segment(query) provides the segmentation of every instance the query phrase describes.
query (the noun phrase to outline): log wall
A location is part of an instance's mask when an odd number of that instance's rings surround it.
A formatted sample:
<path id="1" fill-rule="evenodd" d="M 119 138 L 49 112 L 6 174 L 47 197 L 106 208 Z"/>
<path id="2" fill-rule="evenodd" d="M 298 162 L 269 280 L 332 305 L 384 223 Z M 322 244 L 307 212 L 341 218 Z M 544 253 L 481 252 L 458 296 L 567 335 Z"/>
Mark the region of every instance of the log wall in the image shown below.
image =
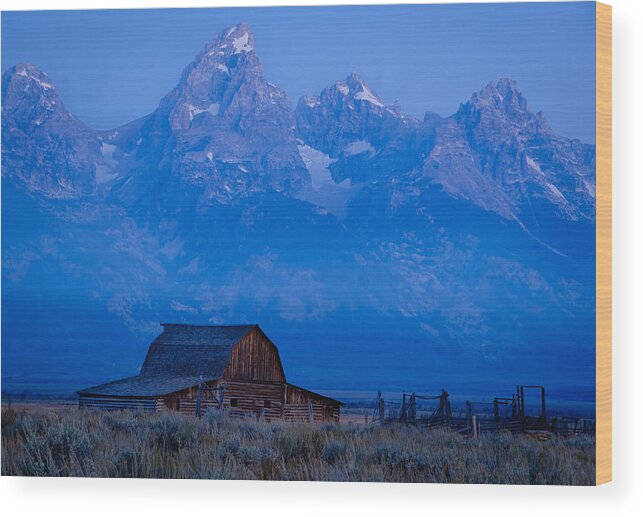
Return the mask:
<path id="1" fill-rule="evenodd" d="M 234 410 L 239 410 L 256 413 L 270 419 L 275 418 L 281 418 L 283 403 L 283 384 L 246 383 L 226 381 L 225 396 L 224 403 L 226 408 L 230 408 Z"/>
<path id="2" fill-rule="evenodd" d="M 308 422 L 312 419 L 313 422 L 338 422 L 340 406 L 339 402 L 329 398 L 290 384 L 286 384 L 284 388 L 284 406 L 283 417 L 286 421 L 301 422 L 305 421 Z"/>
<path id="3" fill-rule="evenodd" d="M 79 395 L 79 407 L 82 408 L 106 410 L 140 410 L 153 413 L 157 411 L 157 400 L 152 398 L 142 398 L 106 397 L 87 395 Z"/>
<path id="4" fill-rule="evenodd" d="M 325 422 L 338 422 L 340 404 L 336 401 L 295 386 L 283 383 L 265 383 L 229 381 L 209 382 L 207 387 L 218 388 L 221 383 L 225 385 L 224 400 L 224 409 L 229 415 L 261 417 L 268 419 L 281 419 L 291 422 L 312 422 Z M 158 410 L 174 410 L 190 416 L 196 415 L 198 389 L 196 387 L 159 398 Z M 203 390 L 201 401 L 201 410 L 202 414 L 211 409 L 220 409 L 219 404 L 215 397 L 219 397 L 219 391 L 210 392 Z"/>

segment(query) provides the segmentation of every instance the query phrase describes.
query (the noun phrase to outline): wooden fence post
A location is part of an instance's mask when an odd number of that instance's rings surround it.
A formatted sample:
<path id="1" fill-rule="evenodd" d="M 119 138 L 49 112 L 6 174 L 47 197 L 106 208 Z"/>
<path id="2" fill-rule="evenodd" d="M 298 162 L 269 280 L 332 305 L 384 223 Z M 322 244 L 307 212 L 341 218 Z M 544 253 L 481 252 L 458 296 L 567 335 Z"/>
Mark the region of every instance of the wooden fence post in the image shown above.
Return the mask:
<path id="1" fill-rule="evenodd" d="M 543 429 L 547 431 L 547 418 L 546 414 L 545 395 L 545 388 L 543 385 L 541 388 L 541 393 L 542 417 Z"/>
<path id="2" fill-rule="evenodd" d="M 314 422 L 313 407 L 312 403 L 309 399 L 307 407 L 308 411 L 308 417 L 309 423 L 313 423 Z"/>
<path id="3" fill-rule="evenodd" d="M 473 416 L 472 417 L 472 426 L 473 438 L 476 439 L 478 438 L 478 434 L 477 419 L 475 415 Z"/>
<path id="4" fill-rule="evenodd" d="M 407 416 L 406 397 L 406 393 L 403 393 L 403 397 L 401 410 L 400 415 L 400 421 L 407 423 Z"/>
<path id="5" fill-rule="evenodd" d="M 521 418 L 521 430 L 524 432 L 526 429 L 525 407 L 524 392 L 524 386 L 520 386 L 520 396 Z"/>
<path id="6" fill-rule="evenodd" d="M 442 389 L 441 398 L 441 404 L 444 408 L 444 417 L 447 428 L 450 424 L 452 413 L 451 407 L 449 399 L 449 394 L 446 390 Z"/>
<path id="7" fill-rule="evenodd" d="M 199 419 L 201 416 L 201 406 L 202 390 L 202 386 L 201 382 L 199 382 L 197 392 L 196 411 L 196 415 Z"/>
<path id="8" fill-rule="evenodd" d="M 412 422 L 415 423 L 416 421 L 416 395 L 414 391 L 411 396 L 410 405 L 410 417 Z"/>
<path id="9" fill-rule="evenodd" d="M 379 419 L 380 425 L 383 425 L 385 421 L 385 409 L 384 400 L 381 396 L 379 399 Z"/>
<path id="10" fill-rule="evenodd" d="M 219 404 L 221 413 L 223 413 L 224 409 L 225 390 L 226 388 L 225 383 L 224 383 L 220 385 L 219 390 Z"/>

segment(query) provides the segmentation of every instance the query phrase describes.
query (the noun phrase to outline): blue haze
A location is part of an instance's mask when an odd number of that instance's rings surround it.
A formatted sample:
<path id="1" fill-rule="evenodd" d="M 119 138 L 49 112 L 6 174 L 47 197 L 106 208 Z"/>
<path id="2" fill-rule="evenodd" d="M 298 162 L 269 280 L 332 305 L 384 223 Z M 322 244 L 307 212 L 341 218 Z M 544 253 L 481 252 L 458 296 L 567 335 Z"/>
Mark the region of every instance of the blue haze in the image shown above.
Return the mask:
<path id="1" fill-rule="evenodd" d="M 493 213 L 456 204 L 454 200 L 429 191 L 426 202 L 434 209 L 435 228 L 446 229 L 450 239 L 427 234 L 425 245 L 445 279 L 460 283 L 452 298 L 436 301 L 442 310 L 468 313 L 475 327 L 476 317 L 497 321 L 490 338 L 480 339 L 473 332 L 461 343 L 434 337 L 435 328 L 418 332 L 418 317 L 397 314 L 386 301 L 413 291 L 413 272 L 407 285 L 379 264 L 364 272 L 345 258 L 372 252 L 370 240 L 342 234 L 331 224 L 265 201 L 265 215 L 237 249 L 226 249 L 226 239 L 233 239 L 241 208 L 208 212 L 219 233 L 204 254 L 212 258 L 210 277 L 220 273 L 220 292 L 228 293 L 229 310 L 217 314 L 227 323 L 258 322 L 280 348 L 288 380 L 313 389 L 354 391 L 411 389 L 435 391 L 444 386 L 456 396 L 506 395 L 517 382 L 548 385 L 553 400 L 591 413 L 594 397 L 594 300 L 593 227 L 543 222 L 548 240 L 566 247 L 563 259 Z M 19 62 L 32 62 L 54 80 L 67 108 L 93 129 L 112 129 L 156 110 L 160 99 L 177 84 L 182 69 L 218 31 L 242 21 L 253 26 L 257 52 L 269 81 L 285 89 L 294 105 L 301 95 L 317 95 L 320 90 L 356 70 L 385 102 L 399 101 L 403 112 L 422 118 L 427 110 L 447 117 L 490 81 L 504 76 L 517 80 L 533 111 L 543 111 L 556 133 L 594 143 L 594 2 L 573 3 L 222 9 L 197 9 L 2 13 L 2 71 Z M 108 221 L 91 231 L 74 229 L 84 252 L 69 258 L 69 271 L 52 274 L 50 258 L 30 265 L 28 283 L 3 283 L 3 389 L 61 393 L 135 373 L 158 326 L 131 333 L 118 309 L 105 311 L 105 300 L 98 295 L 103 279 L 74 282 L 74 269 L 129 267 L 105 250 Z M 3 225 L 12 224 L 16 241 L 38 239 L 42 231 L 66 236 L 67 227 L 49 222 L 19 190 L 6 185 L 3 172 L 3 199 L 12 198 L 11 207 L 3 207 Z M 175 300 L 191 301 L 193 286 L 175 276 L 172 283 L 144 286 L 156 297 L 150 306 L 134 306 L 137 322 L 192 321 L 191 307 L 169 310 Z M 364 225 L 388 244 L 406 245 L 395 232 L 397 223 L 423 236 L 427 229 L 410 216 L 390 224 L 380 199 L 362 199 L 356 206 L 355 226 L 362 216 L 376 214 Z M 481 283 L 473 303 L 466 295 L 468 283 L 489 274 L 477 259 L 497 256 L 510 258 L 528 271 L 521 285 Z M 541 281 L 562 292 L 561 311 L 540 309 L 549 299 Z M 140 276 L 115 275 L 109 289 L 126 291 Z M 195 222 L 187 217 L 177 225 L 197 226 L 198 237 L 209 229 L 208 221 Z M 129 243 L 142 256 L 148 241 Z M 458 260 L 465 260 L 467 271 L 457 271 Z M 283 231 L 284 213 L 291 227 Z M 567 312 L 565 301 L 578 306 Z"/>

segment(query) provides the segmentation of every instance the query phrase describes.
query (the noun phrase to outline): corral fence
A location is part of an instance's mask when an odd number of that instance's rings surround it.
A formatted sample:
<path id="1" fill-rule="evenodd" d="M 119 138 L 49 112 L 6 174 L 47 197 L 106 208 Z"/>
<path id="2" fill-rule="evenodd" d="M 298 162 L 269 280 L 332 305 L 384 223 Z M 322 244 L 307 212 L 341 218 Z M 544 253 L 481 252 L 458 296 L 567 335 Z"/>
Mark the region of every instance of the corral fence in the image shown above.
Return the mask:
<path id="1" fill-rule="evenodd" d="M 449 398 L 449 393 L 444 389 L 437 395 L 422 395 L 414 392 L 402 394 L 401 401 L 385 400 L 382 392 L 378 391 L 372 413 L 366 421 L 367 425 L 386 425 L 394 423 L 401 423 L 429 429 L 438 428 L 452 429 L 460 433 L 476 437 L 486 433 L 508 432 L 513 433 L 527 433 L 544 440 L 551 435 L 595 434 L 595 420 L 563 416 L 548 418 L 546 402 L 545 387 L 532 385 L 516 385 L 516 391 L 509 397 L 498 397 L 488 400 L 466 401 L 464 412 L 453 410 Z M 530 392 L 539 395 L 538 411 L 531 415 L 525 402 L 525 394 Z M 427 404 L 432 405 L 427 410 Z"/>

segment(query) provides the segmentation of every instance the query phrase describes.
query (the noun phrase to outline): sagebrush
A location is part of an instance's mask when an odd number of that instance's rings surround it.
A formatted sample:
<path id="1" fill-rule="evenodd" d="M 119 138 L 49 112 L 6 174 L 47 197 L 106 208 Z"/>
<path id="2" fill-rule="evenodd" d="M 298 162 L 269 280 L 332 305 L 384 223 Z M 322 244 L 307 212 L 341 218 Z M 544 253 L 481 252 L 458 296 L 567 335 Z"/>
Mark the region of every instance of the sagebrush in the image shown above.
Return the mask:
<path id="1" fill-rule="evenodd" d="M 301 480 L 400 482 L 481 483 L 590 485 L 595 483 L 595 440 L 591 437 L 556 438 L 543 443 L 527 436 L 504 434 L 485 435 L 476 440 L 448 431 L 430 431 L 402 425 L 367 427 L 348 424 L 316 425 L 229 419 L 214 411 L 200 420 L 175 413 L 155 414 L 134 413 L 129 411 L 101 412 L 69 408 L 53 410 L 3 410 L 2 415 L 2 475 L 227 479 Z"/>

